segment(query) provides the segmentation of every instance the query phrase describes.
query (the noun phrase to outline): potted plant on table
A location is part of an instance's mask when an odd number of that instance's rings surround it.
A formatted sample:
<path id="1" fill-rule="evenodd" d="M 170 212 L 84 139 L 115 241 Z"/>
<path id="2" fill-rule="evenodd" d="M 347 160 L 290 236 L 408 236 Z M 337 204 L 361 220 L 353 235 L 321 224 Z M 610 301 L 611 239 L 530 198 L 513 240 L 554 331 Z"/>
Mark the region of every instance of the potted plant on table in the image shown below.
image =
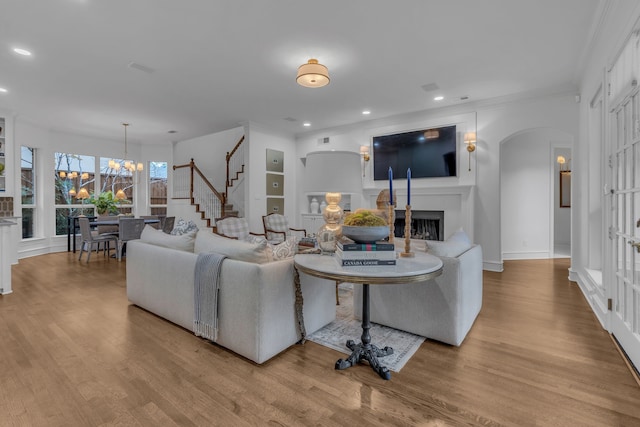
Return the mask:
<path id="1" fill-rule="evenodd" d="M 118 214 L 118 203 L 114 196 L 112 191 L 106 191 L 98 195 L 92 194 L 90 198 L 88 199 L 90 203 L 94 205 L 98 214 L 100 215 L 109 214 Z"/>

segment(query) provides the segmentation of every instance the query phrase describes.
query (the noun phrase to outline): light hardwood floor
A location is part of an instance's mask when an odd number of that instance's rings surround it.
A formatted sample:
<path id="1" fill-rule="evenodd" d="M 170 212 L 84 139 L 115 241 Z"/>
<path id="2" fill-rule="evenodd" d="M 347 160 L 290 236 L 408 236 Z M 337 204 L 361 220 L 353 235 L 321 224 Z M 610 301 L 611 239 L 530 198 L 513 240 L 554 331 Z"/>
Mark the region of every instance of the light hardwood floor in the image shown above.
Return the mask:
<path id="1" fill-rule="evenodd" d="M 594 318 L 576 284 L 567 281 L 568 260 L 508 261 L 503 273 L 484 272 L 484 308 L 460 349 L 427 340 L 407 364 L 391 381 L 383 381 L 365 365 L 335 372 L 333 365 L 342 354 L 311 342 L 294 346 L 262 365 L 256 365 L 128 303 L 125 286 L 125 263 L 94 255 L 89 264 L 77 261 L 74 254 L 60 253 L 24 259 L 13 270 L 13 294 L 0 297 L 0 426 L 77 426 L 118 425 L 178 426 L 305 425 L 341 426 L 348 425 L 390 425 L 635 426 L 640 425 L 640 389 L 608 335 Z"/>

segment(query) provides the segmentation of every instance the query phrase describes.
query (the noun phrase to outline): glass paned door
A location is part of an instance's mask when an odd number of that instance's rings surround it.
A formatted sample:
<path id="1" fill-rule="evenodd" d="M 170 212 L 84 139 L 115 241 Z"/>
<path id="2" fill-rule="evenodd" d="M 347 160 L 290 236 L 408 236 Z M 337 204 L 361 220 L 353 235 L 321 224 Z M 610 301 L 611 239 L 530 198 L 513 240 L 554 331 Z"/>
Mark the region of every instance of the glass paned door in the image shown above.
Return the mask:
<path id="1" fill-rule="evenodd" d="M 640 249 L 640 176 L 640 96 L 637 86 L 611 111 L 612 138 L 611 153 L 614 189 L 611 222 L 611 232 L 613 255 L 613 275 L 611 331 L 636 367 L 640 367 Z"/>

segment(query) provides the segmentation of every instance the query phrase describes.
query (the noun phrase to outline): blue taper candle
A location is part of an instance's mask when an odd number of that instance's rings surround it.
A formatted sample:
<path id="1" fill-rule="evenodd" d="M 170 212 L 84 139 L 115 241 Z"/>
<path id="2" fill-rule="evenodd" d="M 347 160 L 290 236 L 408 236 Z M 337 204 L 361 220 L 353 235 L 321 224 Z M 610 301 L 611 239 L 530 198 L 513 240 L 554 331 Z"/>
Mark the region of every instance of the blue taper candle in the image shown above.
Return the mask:
<path id="1" fill-rule="evenodd" d="M 391 167 L 389 167 L 388 176 L 389 174 L 389 204 L 392 205 L 393 205 L 393 190 L 392 186 L 393 176 L 393 172 Z"/>
<path id="2" fill-rule="evenodd" d="M 410 200 L 411 174 L 411 170 L 409 167 L 407 170 L 407 205 L 411 206 Z"/>

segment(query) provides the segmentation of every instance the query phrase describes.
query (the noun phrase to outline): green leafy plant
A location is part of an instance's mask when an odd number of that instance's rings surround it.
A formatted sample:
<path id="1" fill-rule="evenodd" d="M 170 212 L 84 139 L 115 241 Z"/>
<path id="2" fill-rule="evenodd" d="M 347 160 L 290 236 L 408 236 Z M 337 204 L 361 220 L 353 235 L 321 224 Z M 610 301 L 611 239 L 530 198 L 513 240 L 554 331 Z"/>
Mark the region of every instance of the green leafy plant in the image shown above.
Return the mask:
<path id="1" fill-rule="evenodd" d="M 0 176 L 4 174 L 5 166 L 5 164 L 4 163 L 0 163 Z"/>
<path id="2" fill-rule="evenodd" d="M 383 226 L 387 225 L 386 221 L 382 218 L 376 215 L 368 210 L 360 210 L 355 213 L 353 213 L 347 216 L 344 221 L 344 225 L 351 226 Z"/>
<path id="3" fill-rule="evenodd" d="M 118 214 L 118 201 L 115 199 L 112 191 L 106 191 L 96 196 L 92 194 L 88 201 L 95 206 L 98 214 L 102 215 L 106 213 L 113 214 Z"/>

